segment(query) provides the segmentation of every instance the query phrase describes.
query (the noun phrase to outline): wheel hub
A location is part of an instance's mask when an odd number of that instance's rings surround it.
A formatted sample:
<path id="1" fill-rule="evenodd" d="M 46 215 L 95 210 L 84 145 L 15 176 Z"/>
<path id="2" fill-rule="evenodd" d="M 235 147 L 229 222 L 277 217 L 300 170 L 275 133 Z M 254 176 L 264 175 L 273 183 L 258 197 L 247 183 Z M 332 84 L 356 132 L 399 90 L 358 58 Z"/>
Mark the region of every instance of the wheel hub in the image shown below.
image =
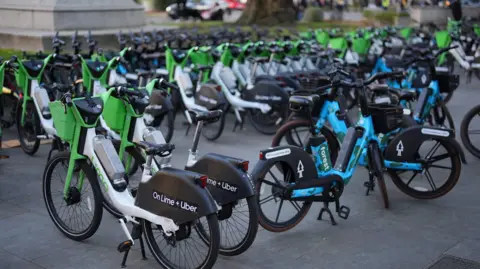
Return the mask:
<path id="1" fill-rule="evenodd" d="M 79 203 L 81 200 L 81 194 L 77 188 L 75 187 L 70 187 L 66 198 L 65 199 L 66 202 L 68 206 L 70 206 Z"/>

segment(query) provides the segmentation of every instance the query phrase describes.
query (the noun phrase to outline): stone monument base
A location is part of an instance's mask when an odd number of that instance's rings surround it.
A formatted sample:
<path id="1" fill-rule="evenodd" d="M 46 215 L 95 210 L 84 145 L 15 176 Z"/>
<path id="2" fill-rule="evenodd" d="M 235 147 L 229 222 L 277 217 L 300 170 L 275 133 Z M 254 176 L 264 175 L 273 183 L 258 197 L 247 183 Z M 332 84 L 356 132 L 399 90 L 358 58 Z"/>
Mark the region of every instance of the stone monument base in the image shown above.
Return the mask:
<path id="1" fill-rule="evenodd" d="M 20 31 L 13 29 L 0 29 L 0 48 L 12 48 L 17 50 L 36 51 L 42 50 L 43 51 L 52 51 L 52 38 L 55 34 L 55 32 L 47 31 L 25 31 L 27 30 Z M 119 51 L 119 45 L 117 41 L 117 33 L 121 30 L 123 34 L 128 34 L 131 32 L 138 33 L 143 29 L 144 32 L 149 32 L 155 29 L 164 29 L 168 27 L 151 26 L 147 26 L 142 28 L 134 28 L 128 29 L 122 28 L 103 30 L 92 30 L 91 32 L 93 39 L 99 42 L 98 48 L 101 48 L 105 50 L 112 50 Z M 74 31 L 60 31 L 59 34 L 60 38 L 67 43 L 64 47 L 65 51 L 72 51 L 71 40 Z M 83 49 L 86 53 L 87 48 L 88 49 L 85 43 L 85 37 L 88 31 L 79 31 L 78 34 L 79 38 L 83 44 Z"/>

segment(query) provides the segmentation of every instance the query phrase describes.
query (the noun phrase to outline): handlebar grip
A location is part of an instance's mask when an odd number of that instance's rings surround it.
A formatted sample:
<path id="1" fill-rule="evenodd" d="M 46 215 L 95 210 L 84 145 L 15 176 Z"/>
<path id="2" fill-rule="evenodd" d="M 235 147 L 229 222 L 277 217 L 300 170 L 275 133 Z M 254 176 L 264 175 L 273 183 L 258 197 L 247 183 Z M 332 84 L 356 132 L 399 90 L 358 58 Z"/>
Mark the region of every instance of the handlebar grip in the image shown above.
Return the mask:
<path id="1" fill-rule="evenodd" d="M 158 83 L 160 87 L 171 88 L 177 90 L 179 90 L 179 87 L 176 85 L 172 83 L 168 82 L 164 79 L 163 78 L 159 80 Z"/>
<path id="2" fill-rule="evenodd" d="M 70 95 L 66 95 L 65 98 L 65 103 L 68 105 L 66 106 L 72 107 L 73 105 L 73 103 Z"/>
<path id="3" fill-rule="evenodd" d="M 329 84 L 322 86 L 315 89 L 315 91 L 322 91 L 333 87 L 333 86 L 332 84 Z"/>

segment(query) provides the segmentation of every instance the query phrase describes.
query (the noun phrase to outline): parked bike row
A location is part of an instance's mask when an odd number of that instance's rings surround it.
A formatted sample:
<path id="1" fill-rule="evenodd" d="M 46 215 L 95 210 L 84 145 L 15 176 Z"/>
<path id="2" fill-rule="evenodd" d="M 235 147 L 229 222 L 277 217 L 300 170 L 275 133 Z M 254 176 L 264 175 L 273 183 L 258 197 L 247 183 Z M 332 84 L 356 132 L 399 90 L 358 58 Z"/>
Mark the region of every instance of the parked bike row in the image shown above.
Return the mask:
<path id="1" fill-rule="evenodd" d="M 479 53 L 478 36 L 467 51 L 461 41 L 443 46 L 435 36 L 420 28 L 403 28 L 387 27 L 344 33 L 336 29 L 297 33 L 280 29 L 271 32 L 255 28 L 250 31 L 243 30 L 213 29 L 207 35 L 195 30 L 173 30 L 125 35 L 118 33 L 120 52 L 102 51 L 89 33 L 86 38 L 88 53 L 82 53 L 82 44 L 76 32 L 72 38 L 73 53 L 64 53 L 65 42 L 57 34 L 53 39 L 53 53 L 22 54 L 0 64 L 0 83 L 6 73 L 5 94 L 16 93 L 12 113 L 22 150 L 32 156 L 38 151 L 41 139 L 52 139 L 52 143 L 43 175 L 43 194 L 48 213 L 59 230 L 69 238 L 80 242 L 94 235 L 100 224 L 104 208 L 118 219 L 126 238 L 117 248 L 124 254 L 122 265 L 126 264 L 129 251 L 138 240 L 145 258 L 144 241 L 159 264 L 166 268 L 212 268 L 218 255 L 235 256 L 244 253 L 254 242 L 259 224 L 268 231 L 281 232 L 292 229 L 305 217 L 314 201 L 323 203 L 318 219 L 327 214 L 333 226 L 337 223 L 329 207 L 332 202 L 339 218 L 347 219 L 351 210 L 340 202 L 343 191 L 359 165 L 367 168 L 369 177 L 364 184 L 367 195 L 379 187 L 385 209 L 390 205 L 384 175 L 386 171 L 400 191 L 416 199 L 435 199 L 447 194 L 458 182 L 465 156 L 455 137 L 454 124 L 446 104 L 459 84 L 459 76 L 453 74 L 453 69 L 439 60 L 460 48 L 467 53 Z M 243 126 L 246 116 L 258 132 L 274 135 L 271 146 L 260 151 L 258 162 L 249 174 L 249 160 L 211 153 L 198 157 L 199 136 L 212 140 L 220 138 L 229 112 L 235 115 L 235 128 Z M 197 126 L 185 167 L 173 168 L 170 162 L 175 146 L 169 142 L 173 135 L 175 117 L 180 113 L 184 115 L 187 126 Z M 476 68 L 474 61 L 470 61 L 468 72 Z M 359 109 L 355 119 L 348 110 Z"/>

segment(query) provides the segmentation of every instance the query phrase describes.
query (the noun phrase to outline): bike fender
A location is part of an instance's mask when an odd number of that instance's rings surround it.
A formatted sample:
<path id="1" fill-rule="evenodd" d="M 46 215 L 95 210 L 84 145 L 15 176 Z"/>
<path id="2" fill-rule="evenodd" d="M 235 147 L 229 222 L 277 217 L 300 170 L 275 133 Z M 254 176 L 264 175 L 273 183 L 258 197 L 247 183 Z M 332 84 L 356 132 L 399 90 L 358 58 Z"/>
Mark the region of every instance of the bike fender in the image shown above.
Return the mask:
<path id="1" fill-rule="evenodd" d="M 293 177 L 294 181 L 313 179 L 318 177 L 317 169 L 311 156 L 301 148 L 293 146 L 279 146 L 260 151 L 260 159 L 252 172 L 252 178 L 254 182 L 265 176 L 268 171 L 268 168 L 277 163 L 281 165 L 281 169 L 290 168 L 293 172 Z"/>
<path id="2" fill-rule="evenodd" d="M 289 96 L 287 92 L 283 88 L 278 85 L 276 81 L 262 81 L 255 84 L 254 88 L 246 91 L 245 96 L 245 100 L 250 101 L 271 104 L 283 104 L 288 103 Z"/>
<path id="3" fill-rule="evenodd" d="M 140 182 L 135 200 L 135 205 L 147 211 L 173 220 L 178 224 L 196 220 L 201 217 L 209 215 L 217 212 L 217 208 L 214 200 L 207 188 L 203 188 L 194 181 L 204 175 L 193 172 L 171 168 L 164 168 L 151 177 L 147 182 Z"/>
<path id="4" fill-rule="evenodd" d="M 368 162 L 368 166 L 369 168 L 377 177 L 383 174 L 384 168 L 384 160 L 380 149 L 377 142 L 370 142 L 367 149 Z"/>
<path id="5" fill-rule="evenodd" d="M 412 126 L 403 130 L 397 135 L 393 139 L 386 148 L 385 153 L 385 159 L 398 162 L 414 162 L 416 158 L 416 153 L 423 142 L 432 138 L 448 141 L 459 153 L 463 163 L 466 163 L 465 155 L 461 147 L 455 139 L 455 134 L 453 130 L 433 127 L 426 127 L 419 125 L 417 126 Z"/>
<path id="6" fill-rule="evenodd" d="M 207 188 L 215 200 L 220 205 L 224 205 L 255 195 L 254 186 L 248 173 L 241 170 L 239 166 L 244 160 L 212 153 L 208 153 L 201 158 L 191 167 L 186 167 L 187 170 L 193 171 L 208 176 L 207 184 Z"/>

